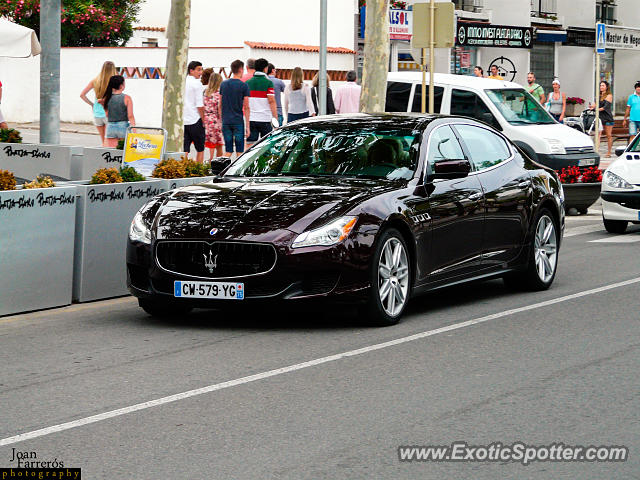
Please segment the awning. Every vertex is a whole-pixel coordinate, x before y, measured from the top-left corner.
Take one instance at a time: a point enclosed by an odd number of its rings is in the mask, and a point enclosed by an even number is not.
[[[554,30],[536,29],[536,41],[543,42],[562,42],[566,41],[567,37],[567,30]]]
[[[37,36],[33,30],[23,26],[14,23],[4,19],[0,19],[0,57],[28,57],[32,55],[37,55],[41,53],[41,48]]]

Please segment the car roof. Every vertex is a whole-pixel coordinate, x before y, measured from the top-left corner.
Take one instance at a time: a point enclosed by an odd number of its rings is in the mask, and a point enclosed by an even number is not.
[[[331,115],[310,117],[297,121],[292,124],[286,124],[282,128],[295,128],[296,126],[311,125],[322,127],[327,126],[351,126],[355,128],[370,127],[374,125],[385,127],[391,127],[411,129],[423,129],[430,123],[435,120],[445,118],[458,119],[463,118],[457,115],[437,114],[427,114],[411,112],[383,112],[381,113],[365,113],[335,114]]]
[[[497,80],[466,75],[445,74],[441,73],[434,73],[434,80],[436,84],[443,84],[464,87],[469,87],[477,89],[489,89],[514,88],[523,89],[522,85],[504,80]],[[422,72],[389,72],[387,77],[388,81],[392,81],[412,83],[421,83],[422,79]],[[429,77],[427,74],[427,85],[429,81]]]

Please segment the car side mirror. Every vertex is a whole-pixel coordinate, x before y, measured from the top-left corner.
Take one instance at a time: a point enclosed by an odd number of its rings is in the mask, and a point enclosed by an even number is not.
[[[615,150],[615,155],[619,157],[620,156],[624,153],[627,147],[617,147]]]
[[[439,162],[434,164],[434,170],[433,179],[453,179],[466,177],[471,172],[471,165],[468,159],[457,159],[453,160],[448,160]]]

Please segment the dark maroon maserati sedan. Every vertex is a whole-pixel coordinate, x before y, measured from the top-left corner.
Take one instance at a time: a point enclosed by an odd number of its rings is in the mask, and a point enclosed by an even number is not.
[[[464,281],[502,277],[508,285],[540,290],[548,288],[554,280],[564,225],[564,193],[555,173],[531,161],[500,133],[480,122],[464,117],[399,114],[359,114],[311,118],[284,126],[260,141],[212,181],[163,193],[144,206],[132,220],[127,251],[128,287],[146,313],[157,315],[184,313],[195,307],[227,307],[262,300],[292,301],[314,299],[355,302],[369,323],[380,325],[396,324],[413,295]]]

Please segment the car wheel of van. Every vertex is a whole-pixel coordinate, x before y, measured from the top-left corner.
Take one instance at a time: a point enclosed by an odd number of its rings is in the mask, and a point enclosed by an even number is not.
[[[399,231],[391,228],[382,233],[376,245],[370,268],[370,276],[371,286],[366,304],[360,309],[360,315],[367,324],[378,326],[388,326],[397,324],[408,302],[411,290],[412,266],[406,243]]]
[[[166,318],[184,315],[188,314],[192,309],[192,307],[182,305],[172,302],[161,301],[150,299],[138,299],[139,306],[148,314],[154,317],[161,318]]]
[[[535,227],[531,244],[529,251],[527,265],[525,271],[510,273],[504,277],[504,282],[508,287],[535,291],[548,289],[553,282],[557,270],[558,254],[558,227],[550,211],[546,209],[541,209],[536,216]]]
[[[616,220],[608,220],[603,218],[604,225],[607,232],[615,234],[621,234],[625,233],[628,225],[628,221]]]

